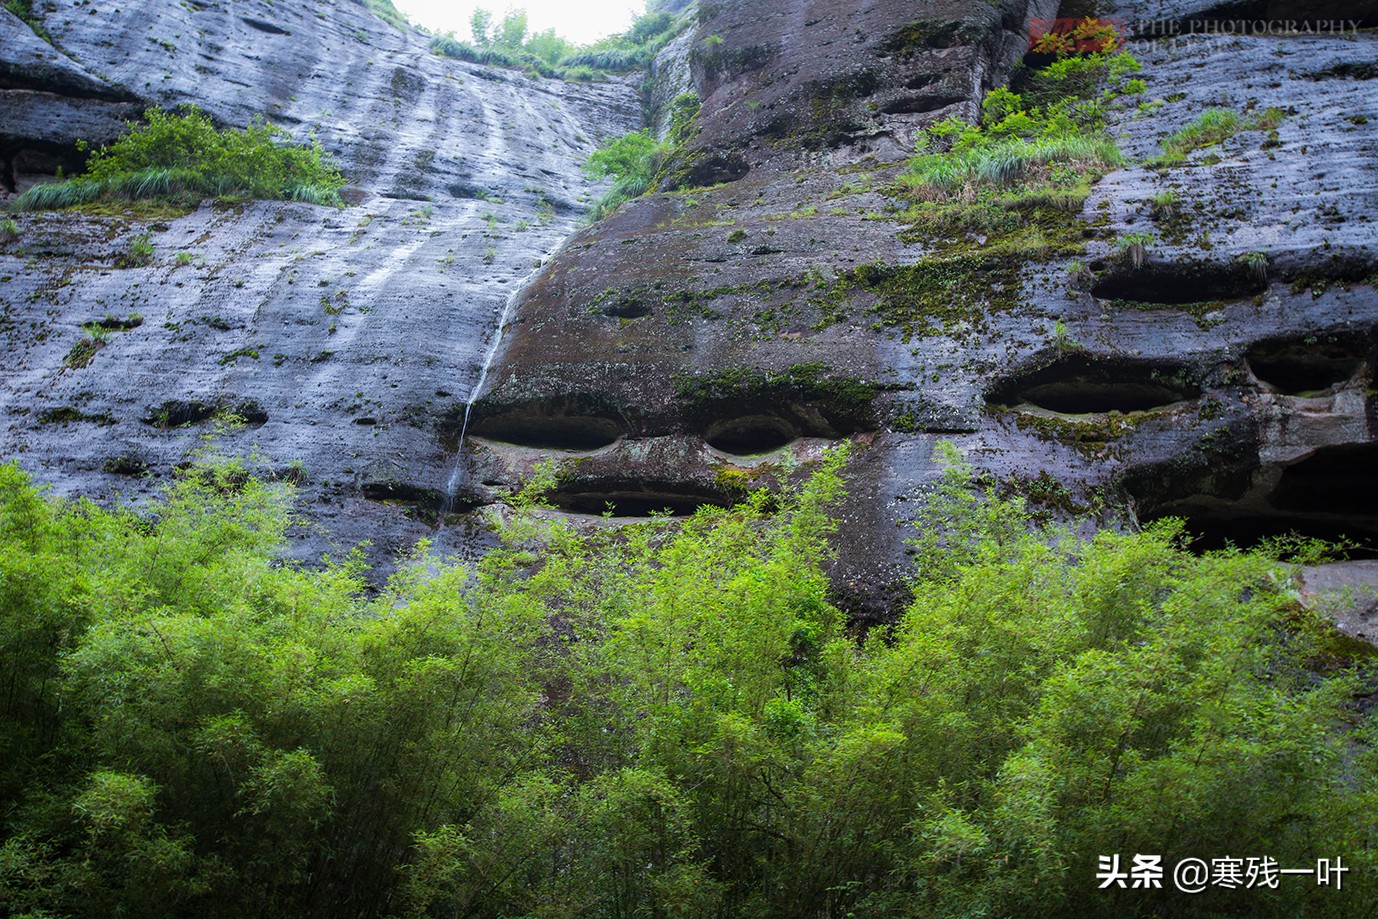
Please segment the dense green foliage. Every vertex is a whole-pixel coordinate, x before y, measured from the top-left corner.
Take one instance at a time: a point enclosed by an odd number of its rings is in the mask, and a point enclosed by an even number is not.
[[[618,917],[1356,915],[1374,899],[1375,762],[1369,719],[1349,703],[1372,676],[1293,598],[1286,569],[1260,553],[1186,554],[1172,525],[1133,535],[1032,530],[1023,506],[973,491],[955,465],[916,544],[915,601],[899,624],[859,642],[845,633],[820,569],[839,487],[840,451],[801,489],[679,522],[656,520],[617,535],[582,535],[523,510],[502,530],[504,546],[470,570],[418,553],[371,599],[353,555],[312,572],[274,561],[288,521],[288,494],[230,461],[187,472],[147,517],[45,499],[12,465],[0,472],[0,913],[35,916],[329,916]],[[1341,892],[1285,877],[1280,890],[1214,891],[1182,905],[1163,891],[1098,891],[1094,877],[1098,854],[1272,855],[1286,868],[1341,854],[1353,868]]]
[[[588,219],[592,222],[607,216],[627,201],[640,196],[662,184],[696,130],[695,118],[699,112],[700,100],[693,92],[680,95],[671,102],[667,114],[666,138],[657,142],[649,129],[632,132],[611,139],[591,154],[584,167],[585,173],[592,179],[612,178],[614,185],[592,206]]]
[[[949,117],[927,129],[919,152],[900,179],[900,189],[914,200],[908,218],[930,233],[946,237],[955,232],[1005,233],[1043,223],[1046,230],[1065,220],[1058,214],[1078,212],[1092,185],[1111,168],[1124,162],[1117,145],[1105,130],[1107,109],[1120,95],[1142,93],[1144,84],[1128,77],[1140,68],[1132,54],[1065,54],[1045,68],[1028,73],[1021,92],[1002,87],[989,92],[983,101],[980,125]]]
[[[156,199],[191,205],[207,196],[236,196],[303,201],[316,204],[339,205],[344,179],[314,140],[308,147],[280,142],[290,137],[284,129],[259,121],[244,129],[217,130],[207,115],[189,105],[177,114],[149,108],[142,123],[130,123],[130,131],[110,145],[91,152],[83,175],[68,180],[35,186],[19,197],[18,207],[30,210],[58,209],[109,199]]]
[[[589,220],[601,219],[626,201],[646,193],[652,187],[663,149],[651,135],[650,130],[640,130],[614,138],[592,153],[585,165],[585,172],[592,179],[612,178],[614,185],[596,202]]]
[[[579,46],[559,36],[551,29],[529,33],[527,14],[522,10],[509,10],[500,21],[489,11],[479,7],[471,16],[471,42],[457,40],[453,33],[437,36],[431,41],[431,50],[440,55],[471,62],[525,70],[540,76],[574,80],[592,80],[607,72],[622,73],[646,67],[660,49],[688,26],[688,18],[676,18],[665,12],[649,12],[637,18],[629,30],[586,46]]]

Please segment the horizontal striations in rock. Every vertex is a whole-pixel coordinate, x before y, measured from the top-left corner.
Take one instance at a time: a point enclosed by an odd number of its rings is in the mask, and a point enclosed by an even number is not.
[[[357,3],[49,3],[44,25],[64,57],[23,29],[34,42],[0,45],[0,60],[27,48],[95,75],[111,90],[106,99],[37,73],[0,108],[0,150],[20,188],[81,167],[75,140],[107,141],[148,105],[196,104],[221,125],[241,127],[260,114],[305,141],[313,131],[348,179],[343,210],[286,202],[204,203],[190,214],[21,213],[14,238],[0,235],[0,347],[5,357],[0,375],[0,451],[67,494],[135,500],[163,482],[228,412],[250,424],[216,434],[217,449],[244,454],[256,447],[268,465],[300,482],[303,528],[294,536],[304,557],[367,538],[384,562],[429,530],[407,508],[440,504],[407,496],[443,494],[454,451],[443,424],[471,393],[506,299],[576,226],[594,189],[578,168],[598,141],[636,128],[642,115],[633,77],[589,85],[561,83],[439,58],[428,51],[429,36],[388,25]],[[101,344],[84,363],[68,360],[94,322]],[[125,256],[142,239],[153,247],[151,262],[137,266]]]

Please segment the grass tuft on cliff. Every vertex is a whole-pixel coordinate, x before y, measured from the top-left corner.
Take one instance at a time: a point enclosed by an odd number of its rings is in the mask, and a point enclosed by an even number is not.
[[[339,190],[346,181],[314,139],[309,146],[281,142],[290,138],[285,130],[258,120],[247,128],[217,130],[205,113],[187,105],[177,114],[149,108],[142,123],[130,123],[131,131],[107,147],[92,151],[84,174],[64,181],[36,185],[20,196],[16,206],[24,210],[54,210],[113,200],[152,200],[193,206],[205,197],[242,197],[301,201],[314,204],[340,206]]]
[[[1140,68],[1133,55],[1101,53],[1068,55],[1029,76],[1021,93],[999,87],[985,96],[979,125],[951,117],[928,128],[908,169],[899,179],[898,192],[912,202],[906,218],[915,225],[914,234],[947,236],[954,232],[997,233],[1019,229],[1033,216],[1037,222],[1063,222],[1056,215],[1077,212],[1093,184],[1108,170],[1123,164],[1124,158],[1105,128],[1106,110],[1119,96],[1141,94],[1144,84],[1128,77]]]

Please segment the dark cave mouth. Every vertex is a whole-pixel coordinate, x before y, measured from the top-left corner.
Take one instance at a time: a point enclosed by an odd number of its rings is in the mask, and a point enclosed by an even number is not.
[[[1201,396],[1201,389],[1182,365],[1098,359],[1074,355],[1059,360],[1047,367],[1014,376],[996,385],[987,395],[987,403],[1008,407],[1026,405],[1065,415],[1144,412],[1158,410]]]
[[[709,446],[726,453],[742,456],[760,455],[775,452],[792,443],[799,435],[794,425],[777,415],[757,414],[717,421],[709,425],[705,433],[705,439]]]
[[[625,424],[599,400],[592,397],[572,395],[548,399],[541,399],[519,404],[490,407],[481,402],[475,405],[468,433],[489,440],[520,447],[588,452],[611,446],[627,433]],[[457,437],[462,420],[462,409],[457,409],[455,421],[446,424],[452,437]]]
[[[1258,344],[1247,353],[1246,361],[1257,379],[1275,391],[1286,395],[1302,395],[1326,390],[1348,382],[1362,367],[1364,359],[1357,349],[1344,344],[1292,340]]]
[[[550,496],[551,503],[561,510],[574,514],[599,516],[609,512],[615,517],[649,517],[667,513],[675,517],[691,516],[703,506],[730,507],[735,503],[732,497],[718,489],[693,483],[651,480],[610,479],[594,482],[573,483],[559,487]]]
[[[1274,487],[1260,499],[1256,495],[1248,500],[1214,499],[1206,489],[1179,497],[1156,500],[1151,494],[1136,495],[1148,508],[1139,515],[1145,522],[1166,517],[1184,517],[1194,550],[1220,549],[1232,544],[1241,548],[1252,548],[1266,540],[1289,535],[1331,541],[1349,540],[1359,545],[1348,552],[1351,558],[1378,558],[1378,444],[1358,444],[1321,448],[1305,459],[1284,468]],[[1241,474],[1233,475],[1234,491],[1240,487]],[[1149,491],[1144,482],[1138,490]]]
[[[1119,269],[1098,281],[1091,287],[1091,294],[1098,299],[1153,306],[1185,306],[1194,304],[1248,300],[1263,295],[1268,289],[1267,277],[1241,263],[1221,264],[1186,264],[1145,265],[1137,269]]]

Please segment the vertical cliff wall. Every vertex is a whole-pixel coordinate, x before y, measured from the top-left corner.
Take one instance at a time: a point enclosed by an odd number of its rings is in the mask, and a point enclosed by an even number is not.
[[[262,113],[303,137],[314,130],[351,179],[343,211],[280,203],[203,207],[186,216],[19,215],[19,235],[0,244],[4,354],[0,448],[64,493],[128,498],[147,491],[194,450],[216,408],[237,407],[250,425],[221,439],[230,450],[256,445],[285,476],[304,463],[302,553],[368,536],[384,555],[428,534],[450,549],[482,545],[477,506],[498,505],[544,459],[561,463],[558,511],[589,522],[610,507],[620,517],[733,502],[746,488],[807,467],[830,443],[853,441],[852,486],[838,538],[837,595],[853,612],[881,616],[904,590],[906,524],[937,472],[935,444],[952,439],[996,486],[1025,493],[1053,514],[1087,508],[1116,523],[1184,513],[1212,545],[1285,531],[1378,537],[1378,512],[1359,496],[1374,491],[1375,233],[1375,36],[1318,28],[1332,17],[1370,28],[1373,11],[1302,3],[1250,4],[719,0],[699,6],[698,25],[662,55],[650,97],[655,112],[690,91],[702,106],[657,189],[595,225],[576,229],[592,190],[578,166],[599,141],[641,126],[637,79],[575,86],[428,56],[424,37],[383,23],[358,4],[51,4],[44,21],[61,55],[2,12],[0,153],[11,192],[75,160],[72,139],[108,139],[143,105],[195,102],[229,125]],[[981,233],[938,239],[915,232],[895,187],[926,126],[952,115],[970,119],[1028,50],[1031,20],[1092,13],[1149,25],[1126,46],[1142,63],[1143,94],[1110,106],[1108,131],[1127,156],[1047,243],[1011,257]],[[504,306],[526,277],[464,451],[456,456],[459,421]],[[1234,112],[1240,128],[1167,164],[1163,142],[1211,108]],[[82,323],[108,320],[116,330],[86,368],[64,366]],[[157,255],[148,268],[118,268],[120,253],[147,232]],[[1223,28],[1222,22],[1301,22],[1299,30]]]
[[[1103,180],[1072,222],[1013,260],[981,234],[929,240],[913,232],[892,189],[923,127],[952,114],[974,119],[978,102],[1029,48],[1029,21],[1059,14],[1051,4],[707,3],[690,54],[702,110],[674,189],[640,199],[573,239],[530,290],[477,430],[488,442],[481,477],[501,482],[555,447],[570,469],[558,498],[572,512],[728,503],[741,483],[767,481],[783,464],[810,462],[826,444],[854,440],[853,487],[839,536],[838,597],[855,611],[882,611],[903,589],[905,524],[936,472],[934,444],[950,439],[999,487],[1027,494],[1050,513],[1087,508],[1117,522],[1185,512],[1211,545],[1281,532],[1378,534],[1378,516],[1340,495],[1371,490],[1373,411],[1368,401],[1378,307],[1373,287],[1371,68],[1374,36],[1306,30],[1232,34],[1219,26],[1235,15],[1321,21],[1306,3],[1266,10],[1126,4],[1099,12],[1147,25],[1126,47],[1143,62],[1144,95],[1114,105],[1109,128],[1131,163]],[[1237,113],[1241,127],[1277,108],[1276,126],[1239,132],[1170,166],[1152,163],[1165,139],[1214,107]],[[1124,242],[1147,238],[1146,264],[1134,268]],[[1182,204],[1168,216],[1151,200],[1168,191]]]
[[[441,59],[427,52],[428,36],[389,25],[357,3],[168,3],[49,3],[43,22],[56,48],[0,9],[0,152],[10,193],[80,164],[75,140],[109,141],[146,107],[195,103],[223,125],[242,126],[261,114],[303,140],[313,133],[338,160],[348,179],[343,210],[275,201],[226,206],[207,201],[191,214],[144,217],[66,213],[18,214],[19,235],[0,244],[0,346],[6,354],[0,374],[0,450],[64,494],[129,499],[148,492],[197,449],[219,409],[235,408],[249,425],[216,438],[227,452],[257,450],[277,472],[302,481],[302,554],[370,538],[380,558],[407,547],[432,527],[403,514],[413,505],[439,506],[455,448],[442,434],[468,397],[509,294],[574,230],[592,187],[578,168],[597,143],[640,125],[641,107],[633,78],[577,85]],[[93,320],[114,329],[88,366],[68,367],[67,354]],[[146,233],[156,253],[147,267],[122,268],[121,256]]]

